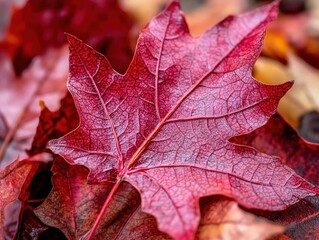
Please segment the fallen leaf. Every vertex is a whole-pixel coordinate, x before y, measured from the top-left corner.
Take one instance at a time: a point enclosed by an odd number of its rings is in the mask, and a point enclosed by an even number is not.
[[[257,240],[268,239],[271,237],[284,231],[285,227],[283,226],[272,223],[262,218],[249,213],[239,208],[236,202],[224,197],[210,197],[202,201],[201,208],[202,215],[197,236],[198,239],[207,240],[213,240],[217,239],[226,240],[231,240],[235,239],[242,240]]]
[[[70,94],[67,94],[60,102],[60,107],[57,111],[51,112],[46,106],[42,106],[42,110],[39,118],[39,122],[36,133],[33,140],[31,149],[27,151],[29,155],[34,155],[42,152],[46,150],[46,146],[48,141],[62,136],[76,128],[78,125],[79,121],[75,106],[72,98]]]
[[[97,185],[87,185],[86,178],[88,171],[85,167],[71,166],[60,159],[55,159],[52,169],[53,175],[52,181],[54,187],[50,194],[41,207],[34,210],[35,214],[45,223],[49,226],[58,227],[65,234],[68,239],[78,239],[88,231],[92,227],[93,221],[98,215],[99,210],[103,204],[107,195],[112,185],[103,184]]]
[[[314,111],[319,111],[319,71],[309,65],[301,59],[292,54],[289,54],[288,59],[289,64],[288,67],[274,60],[265,58],[260,58],[258,59],[254,68],[254,76],[260,81],[269,84],[278,84],[286,82],[289,79],[294,79],[295,83],[290,90],[280,101],[278,108],[278,112],[297,130],[300,126],[300,118],[306,113]]]
[[[301,59],[293,55],[289,55],[289,69],[292,75],[296,79],[296,83],[291,93],[290,98],[294,100],[295,108],[301,107],[302,113],[299,117],[300,123],[299,121],[298,128],[299,134],[306,140],[310,142],[314,142],[319,143],[318,123],[319,103],[319,71],[309,65]]]
[[[59,101],[66,93],[66,82],[68,70],[67,57],[68,51],[66,47],[56,50],[48,51],[45,55],[35,58],[32,64],[23,74],[20,78],[16,79],[15,75],[7,58],[1,59],[0,70],[1,77],[0,86],[1,105],[0,110],[0,141],[1,145],[0,150],[0,169],[5,167],[17,158],[22,159],[27,158],[25,150],[30,148],[38,122],[38,118],[41,110],[39,104],[40,100],[45,102],[52,110],[57,110],[59,106]]]
[[[302,139],[298,135],[280,116],[276,114],[269,121],[266,125],[247,135],[234,138],[232,141],[234,142],[251,146],[262,152],[273,155],[280,156],[280,159],[286,164],[295,170],[298,174],[314,184],[318,186],[319,184],[318,170],[319,166],[319,145],[315,144],[307,143]],[[285,235],[285,239],[302,239],[313,240],[318,239],[319,235],[319,197],[315,196],[301,201],[284,211],[271,213],[258,213],[272,220],[282,224],[292,224],[288,229]]]
[[[17,7],[21,7],[25,4],[25,0],[3,0],[1,1],[0,2],[0,40],[4,37],[9,23],[12,11],[12,8]]]
[[[47,49],[61,47],[66,43],[64,33],[67,32],[75,35],[105,54],[111,61],[115,68],[119,71],[124,71],[128,65],[132,54],[129,43],[129,31],[132,25],[132,21],[129,18],[119,7],[116,0],[88,1],[69,0],[65,1],[49,0],[44,5],[42,0],[31,0],[26,3],[24,7],[15,11],[11,20],[6,37],[0,44],[0,49],[10,53],[16,74],[20,75],[33,58],[44,53]]]
[[[272,59],[276,59],[281,62],[285,63],[287,62],[288,54],[295,51],[293,47],[288,41],[285,37],[283,33],[279,32],[266,31],[266,35],[264,41],[263,52],[262,52],[264,56],[271,57]]]
[[[0,194],[1,198],[0,205],[0,239],[13,239],[15,231],[12,232],[12,228],[15,230],[18,225],[18,216],[7,215],[8,211],[12,214],[14,212],[20,213],[21,204],[26,200],[27,193],[27,189],[30,182],[38,167],[39,163],[34,161],[15,161],[3,169],[0,170]],[[10,204],[14,202],[16,203],[14,205]],[[7,208],[9,204],[10,209]]]
[[[140,197],[138,191],[129,184],[124,182],[119,188],[111,202],[108,210],[108,214],[104,215],[99,228],[95,236],[99,239],[103,239],[105,235],[109,236],[112,240],[116,238],[120,240],[133,239],[131,240],[148,239],[171,239],[168,235],[158,230],[156,221],[154,217],[146,213],[141,210],[141,202]]]
[[[295,95],[296,101],[299,101],[303,108],[305,112],[315,110],[319,111],[319,71],[309,65],[301,59],[296,56],[291,54],[289,57],[289,70],[291,74],[295,80],[295,85],[292,90],[291,94]]]
[[[69,239],[79,239],[85,235],[92,227],[95,218],[98,216],[99,210],[102,206],[108,193],[112,187],[112,183],[97,185],[88,184],[86,179],[89,172],[85,167],[77,165],[72,166],[60,159],[55,159],[52,170],[54,174],[53,181],[54,186],[51,193],[42,205],[35,209],[35,214],[46,224],[61,229]],[[160,232],[157,228],[155,219],[151,216],[141,211],[140,206],[140,198],[138,192],[129,184],[125,182],[117,192],[111,204],[108,214],[104,216],[101,225],[102,232],[97,232],[96,239],[105,239],[105,235],[110,239],[147,239],[147,237],[163,237],[165,240],[165,234]],[[166,239],[171,239],[167,235]],[[55,217],[58,213],[59,218]]]
[[[250,148],[229,143],[228,139],[234,136],[250,132],[264,124],[275,111],[279,100],[291,86],[290,82],[276,86],[264,85],[254,80],[251,76],[252,67],[261,50],[265,27],[276,16],[278,2],[237,17],[229,17],[196,39],[191,38],[177,0],[173,2],[167,9],[153,20],[141,33],[135,55],[130,66],[125,75],[121,75],[114,71],[107,59],[73,36],[68,36],[70,47],[70,74],[68,86],[80,116],[80,125],[76,130],[59,139],[50,141],[48,145],[53,152],[62,156],[71,164],[82,164],[91,170],[88,176],[90,182],[115,182],[90,232],[86,235],[88,239],[92,239],[106,210],[123,181],[129,182],[140,192],[142,200],[142,210],[155,216],[160,230],[177,239],[190,239],[194,236],[199,220],[199,198],[206,195],[221,194],[232,197],[242,206],[267,210],[282,210],[307,196],[312,196],[318,193],[318,189],[297,175],[289,168],[282,164],[278,158],[260,153]]]

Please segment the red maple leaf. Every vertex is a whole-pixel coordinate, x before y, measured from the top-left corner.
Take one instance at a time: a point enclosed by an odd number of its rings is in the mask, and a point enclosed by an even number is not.
[[[114,184],[87,238],[92,239],[102,217],[123,181],[129,182],[140,192],[142,200],[142,210],[155,216],[160,230],[177,239],[191,239],[194,235],[200,218],[198,201],[200,197],[215,194],[222,194],[233,198],[245,207],[272,210],[284,209],[303,198],[318,193],[318,189],[300,177],[291,169],[281,163],[279,159],[259,152],[251,148],[233,144],[228,141],[231,137],[249,132],[263,125],[275,111],[279,100],[290,87],[290,82],[276,86],[265,85],[255,81],[251,76],[252,67],[261,50],[265,27],[277,14],[277,3],[266,6],[238,17],[229,17],[194,40],[190,35],[178,2],[174,1],[165,11],[151,21],[149,25],[141,32],[133,61],[124,76],[116,72],[104,57],[74,37],[68,36],[70,47],[70,74],[68,86],[80,116],[80,124],[78,128],[62,138],[49,142],[49,147],[52,151],[61,155],[71,164],[81,164],[91,169],[87,179],[92,182],[108,181]]]

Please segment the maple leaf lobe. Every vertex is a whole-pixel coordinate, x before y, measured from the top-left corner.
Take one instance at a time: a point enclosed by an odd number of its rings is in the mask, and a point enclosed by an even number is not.
[[[90,169],[89,180],[97,182],[114,180],[116,176],[115,171],[125,180],[133,185],[140,192],[142,199],[142,210],[152,214],[157,218],[159,229],[177,239],[190,239],[194,236],[200,216],[198,202],[200,197],[215,194],[223,194],[233,198],[245,207],[272,210],[284,209],[302,198],[317,193],[316,188],[297,175],[290,169],[281,164],[279,159],[260,153],[253,149],[232,144],[228,141],[231,137],[249,132],[263,125],[275,111],[279,100],[291,86],[291,82],[276,86],[265,85],[254,80],[251,76],[252,67],[261,50],[265,27],[276,16],[278,2],[237,17],[228,18],[206,32],[201,37],[194,39],[190,36],[178,3],[174,1],[167,9],[153,20],[141,33],[133,60],[125,75],[121,75],[114,71],[107,60],[75,37],[67,36],[70,43],[70,75],[68,85],[82,121],[78,128],[64,137],[50,142],[49,146],[52,151],[61,155],[72,164],[82,164]]]
[[[251,146],[260,151],[272,155],[280,156],[282,162],[292,168],[301,176],[305,178],[313,184],[318,185],[319,182],[317,169],[319,165],[318,159],[319,153],[319,145],[305,142],[288,123],[286,123],[278,114],[274,114],[271,118],[264,126],[247,135],[243,135],[232,139],[232,142],[240,143]],[[310,198],[305,199],[285,210],[280,212],[264,212],[265,216],[271,220],[286,225],[293,224],[284,234],[295,239],[309,239],[317,239],[316,235],[318,235],[318,216],[319,206],[318,195]]]

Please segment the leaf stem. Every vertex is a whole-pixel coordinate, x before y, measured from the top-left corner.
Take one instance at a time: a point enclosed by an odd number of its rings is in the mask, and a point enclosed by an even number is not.
[[[86,240],[92,240],[94,236],[98,226],[101,221],[104,214],[109,206],[110,203],[113,198],[116,191],[122,182],[122,179],[120,178],[118,178],[117,181],[111,190],[101,210],[92,227]]]

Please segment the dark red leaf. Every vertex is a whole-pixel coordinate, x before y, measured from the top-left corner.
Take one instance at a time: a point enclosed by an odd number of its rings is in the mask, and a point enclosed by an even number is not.
[[[33,155],[40,153],[44,151],[49,140],[60,137],[72,130],[75,129],[79,122],[78,116],[75,108],[73,100],[70,94],[67,94],[60,102],[60,109],[52,113],[45,105],[40,114],[39,122],[36,133],[33,140],[31,149],[28,150],[28,154]]]
[[[0,2],[0,41],[5,35],[10,19],[12,11],[13,8],[22,7],[25,2],[25,0],[5,0]]]
[[[278,158],[267,155],[248,147],[232,144],[228,141],[231,137],[249,132],[263,125],[275,111],[279,100],[291,86],[291,82],[276,86],[265,85],[254,80],[251,76],[252,67],[261,50],[265,27],[276,16],[278,2],[237,17],[229,17],[196,39],[191,37],[177,1],[174,1],[166,10],[150,22],[140,35],[135,55],[130,66],[125,75],[118,74],[104,57],[73,36],[68,36],[70,47],[70,75],[68,84],[80,117],[80,125],[76,130],[57,140],[50,141],[49,146],[52,151],[62,155],[70,164],[81,164],[91,169],[87,179],[92,182],[115,182],[91,230],[86,237],[91,240],[104,214],[124,180],[129,182],[140,192],[142,200],[142,210],[155,216],[160,230],[177,239],[191,239],[194,235],[200,218],[198,201],[200,197],[215,194],[222,194],[233,198],[245,207],[269,210],[279,210],[284,209],[305,197],[317,194],[319,190],[299,176],[291,169],[282,164]]]
[[[39,239],[39,235],[49,228],[41,222],[35,215],[33,212],[33,208],[32,208],[29,206],[28,206],[24,209],[23,220],[22,218],[21,229],[21,234],[19,239],[26,240],[35,240]]]
[[[0,48],[11,53],[16,72],[20,75],[34,57],[43,54],[49,47],[60,47],[65,44],[64,31],[75,35],[105,54],[119,71],[124,71],[128,65],[132,54],[129,43],[129,31],[133,23],[126,14],[120,9],[116,0],[89,1],[83,0],[49,0],[45,2],[38,0],[29,0],[24,7],[15,11],[12,17],[7,36],[4,41],[0,44]]]
[[[53,175],[52,181],[53,183],[53,189],[43,205],[39,208],[35,210],[36,215],[45,223],[49,226],[57,227],[66,235],[68,239],[78,239],[88,231],[93,223],[92,220],[97,217],[99,210],[103,203],[112,185],[103,184],[101,185],[89,185],[86,183],[86,179],[88,172],[87,168],[76,166],[71,166],[59,158],[55,159],[52,169]]]
[[[52,170],[54,174],[53,181],[54,188],[49,196],[43,204],[35,210],[36,215],[47,225],[61,229],[69,239],[78,239],[84,235],[92,226],[94,222],[92,220],[98,216],[99,209],[101,208],[110,189],[113,184],[93,185],[88,184],[86,180],[88,173],[87,169],[79,165],[72,166],[59,159],[55,159]],[[114,198],[107,215],[103,219],[101,226],[101,231],[97,233],[96,239],[104,239],[106,235],[110,239],[117,237],[117,239],[145,239],[152,236],[163,237],[166,235],[157,230],[155,219],[149,215],[141,212],[140,205],[140,198],[138,193],[133,187],[126,183],[119,189]]]
[[[112,200],[108,209],[108,214],[105,214],[101,222],[97,232],[95,236],[98,239],[103,239],[103,236],[107,235],[112,239],[126,240],[127,239],[137,240],[142,239],[171,239],[168,235],[158,230],[155,218],[152,216],[141,211],[141,202],[139,194],[137,190],[127,183],[123,183],[118,189]]]
[[[15,161],[9,165],[5,168],[0,170],[0,194],[1,198],[0,205],[0,239],[10,239],[14,238],[19,222],[21,208],[24,203],[28,196],[28,186],[38,167],[39,163],[32,161]]]

